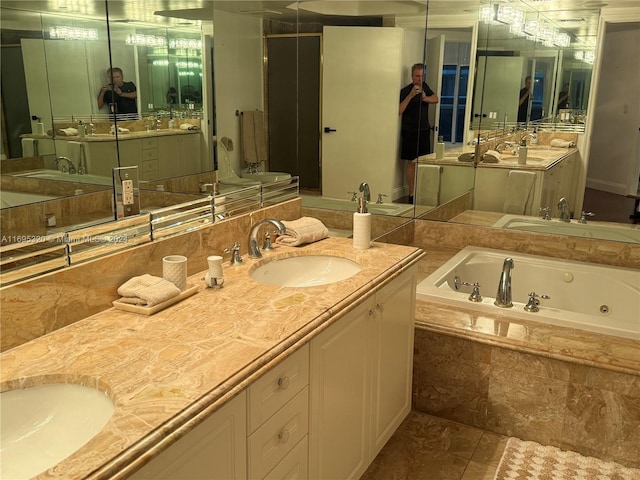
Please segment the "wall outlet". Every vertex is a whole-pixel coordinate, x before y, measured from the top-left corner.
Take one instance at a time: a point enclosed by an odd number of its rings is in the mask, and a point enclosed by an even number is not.
[[[123,205],[134,205],[134,195],[133,180],[122,180],[122,191]]]

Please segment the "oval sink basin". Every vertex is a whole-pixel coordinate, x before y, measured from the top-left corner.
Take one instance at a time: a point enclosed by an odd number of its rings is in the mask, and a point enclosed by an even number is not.
[[[22,389],[16,389],[0,393],[0,478],[15,479],[29,479],[55,465],[79,449],[101,431],[114,412],[114,405],[111,399],[97,389],[73,384],[45,384]]]
[[[290,257],[271,261],[252,270],[249,275],[255,280],[265,284],[292,287],[308,287],[334,283],[349,278],[359,272],[362,268],[358,263],[342,257],[321,255],[315,255]]]

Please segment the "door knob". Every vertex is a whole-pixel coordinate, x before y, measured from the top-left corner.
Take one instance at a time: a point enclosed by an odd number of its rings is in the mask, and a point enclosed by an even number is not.
[[[324,127],[324,131],[325,133],[336,132],[336,129],[333,129],[329,127]]]

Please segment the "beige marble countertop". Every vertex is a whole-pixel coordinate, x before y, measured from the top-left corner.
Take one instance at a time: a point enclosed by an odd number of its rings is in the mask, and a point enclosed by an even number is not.
[[[486,163],[481,161],[477,166],[479,168],[500,168],[528,170],[548,170],[564,159],[577,151],[577,148],[562,148],[539,144],[534,146],[528,146],[527,164],[521,165],[518,164],[518,156],[504,151],[501,155],[501,160],[497,163]],[[466,146],[459,149],[445,151],[444,159],[435,159],[435,153],[422,156],[418,159],[419,164],[448,165],[466,166],[473,167],[473,162],[462,162],[458,161],[459,155],[463,153],[474,153],[474,147]]]
[[[49,139],[75,141],[84,142],[97,142],[120,141],[130,139],[149,138],[166,136],[185,135],[199,134],[201,129],[193,130],[182,130],[178,128],[170,129],[169,128],[152,131],[133,131],[126,133],[119,133],[118,135],[107,133],[99,133],[92,135],[86,135],[82,137],[75,135],[65,136],[67,135],[57,135],[53,137],[46,135],[22,134],[19,138]]]
[[[103,430],[81,449],[38,478],[124,478],[147,459],[153,456],[182,433],[187,432],[278,361],[287,356],[356,305],[359,301],[415,263],[425,254],[419,248],[377,243],[367,250],[355,250],[350,239],[332,237],[303,247],[278,246],[261,259],[254,260],[245,255],[245,264],[237,266],[224,265],[225,284],[223,289],[205,289],[203,278],[205,271],[189,277],[189,283],[200,286],[197,294],[150,317],[111,308],[1,354],[1,391],[42,383],[63,382],[95,386],[108,394],[115,404],[115,413]],[[362,270],[349,279],[333,284],[304,288],[277,287],[262,284],[250,278],[249,271],[258,265],[275,258],[305,254],[327,254],[350,258],[362,265]]]

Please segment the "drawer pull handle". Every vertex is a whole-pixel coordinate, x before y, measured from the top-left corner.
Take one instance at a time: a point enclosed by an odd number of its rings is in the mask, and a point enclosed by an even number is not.
[[[284,429],[278,434],[278,438],[282,443],[286,443],[289,439],[289,435],[290,436],[288,429]]]
[[[280,377],[277,382],[280,389],[285,390],[289,387],[290,381],[288,376],[283,376],[285,377]]]

